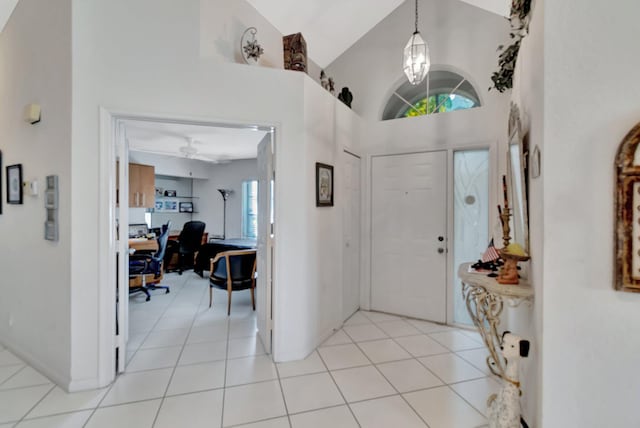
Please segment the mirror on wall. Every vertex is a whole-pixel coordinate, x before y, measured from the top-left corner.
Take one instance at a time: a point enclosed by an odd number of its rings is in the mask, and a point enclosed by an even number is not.
[[[528,157],[528,152],[527,141],[522,134],[520,115],[518,106],[512,102],[509,123],[509,143],[507,160],[508,164],[509,183],[511,187],[512,213],[512,242],[516,242],[523,247],[527,254],[529,254],[529,236],[528,213],[528,192],[527,173],[528,165],[527,161]]]

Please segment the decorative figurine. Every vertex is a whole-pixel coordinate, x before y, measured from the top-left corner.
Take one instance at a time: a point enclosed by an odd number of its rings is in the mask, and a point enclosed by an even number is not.
[[[241,40],[241,51],[243,59],[247,64],[256,64],[260,57],[264,52],[263,48],[261,47],[256,38],[257,30],[255,27],[248,27],[243,34]]]
[[[307,49],[306,42],[301,33],[297,33],[289,35],[283,37],[284,67],[287,70],[292,70],[296,71],[307,72]]]
[[[344,104],[350,108],[353,100],[353,95],[349,89],[348,87],[343,87],[340,94],[338,95],[338,99],[342,101]]]
[[[334,81],[332,77],[329,77],[328,82],[328,88],[329,92],[333,95],[335,95],[335,85]]]
[[[329,90],[329,83],[325,72],[323,71],[325,70],[321,70],[320,79],[320,83],[323,89],[328,90]]]
[[[502,337],[502,353],[507,362],[506,368],[502,380],[502,387],[497,394],[492,394],[487,400],[489,428],[528,428],[528,426],[522,417],[520,409],[521,384],[519,380],[519,363],[522,358],[528,357],[530,346],[530,342],[510,333],[511,332],[505,331]]]

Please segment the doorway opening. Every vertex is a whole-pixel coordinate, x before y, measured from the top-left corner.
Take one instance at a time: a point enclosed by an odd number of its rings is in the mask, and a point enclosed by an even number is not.
[[[111,114],[103,110],[103,136],[109,143],[103,149],[108,166],[108,207],[109,251],[104,250],[111,263],[104,263],[108,289],[114,290],[108,305],[109,293],[101,291],[101,319],[107,321],[112,317],[114,329],[101,330],[102,379],[109,379],[108,364],[111,358],[111,377],[125,370],[142,370],[176,365],[188,350],[204,343],[213,349],[216,341],[226,349],[229,331],[243,330],[242,337],[252,338],[267,353],[271,352],[273,283],[272,278],[275,212],[274,208],[275,174],[273,166],[276,131],[272,126],[209,122]],[[251,290],[228,293],[226,289],[213,289],[211,309],[209,303],[211,261],[219,254],[241,250],[252,253],[259,275],[251,273],[255,282],[255,313],[252,307]],[[160,274],[140,275],[130,269],[130,255],[142,251],[135,248],[138,244],[154,246],[148,254],[156,257],[163,246],[160,237],[165,228],[169,234]],[[189,241],[187,230],[193,223],[204,223],[204,229],[193,252],[184,254],[182,242]],[[152,167],[151,182],[146,182],[131,166]],[[156,354],[162,357],[162,363],[150,363]],[[223,324],[227,335],[222,341],[219,331]],[[148,291],[142,290],[139,283],[143,276]],[[231,316],[227,317],[227,299],[229,299]],[[113,295],[116,295],[116,310],[113,314]]]

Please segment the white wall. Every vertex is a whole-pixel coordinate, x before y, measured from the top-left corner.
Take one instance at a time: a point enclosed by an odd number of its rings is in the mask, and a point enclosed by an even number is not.
[[[567,0],[545,3],[544,90],[544,147],[542,151],[544,247],[543,283],[543,391],[540,426],[632,427],[640,422],[640,372],[638,368],[640,344],[640,295],[616,292],[613,285],[614,237],[614,161],[617,148],[628,131],[638,122],[640,115],[640,83],[636,72],[640,67],[640,57],[637,53],[637,17],[640,13],[640,2],[588,2]],[[594,100],[610,99],[605,108],[594,106]]]
[[[502,102],[503,97],[495,91],[488,92],[491,74],[497,67],[497,47],[508,39],[508,22],[502,17],[459,1],[420,0],[420,12],[419,29],[429,45],[433,68],[444,66],[463,75],[473,84],[484,106]],[[344,86],[348,86],[354,95],[353,109],[368,120],[379,120],[388,99],[399,84],[406,80],[402,67],[403,50],[414,29],[414,3],[407,0],[331,64],[325,71],[335,78],[337,91]]]
[[[252,159],[233,161],[227,164],[210,165],[207,180],[194,180],[194,196],[199,197],[193,201],[198,207],[198,214],[194,214],[194,220],[204,221],[210,238],[214,235],[223,235],[223,200],[221,194],[216,190],[219,188],[230,189],[234,191],[227,200],[226,213],[226,238],[241,238],[242,232],[242,182],[257,179],[257,159]]]
[[[114,0],[110,1],[74,1],[73,16],[74,31],[73,68],[74,72],[72,158],[72,194],[84,197],[71,205],[75,231],[94,230],[101,195],[97,193],[100,168],[98,130],[98,113],[100,105],[112,111],[219,122],[276,125],[276,209],[278,226],[276,249],[274,343],[274,358],[279,361],[303,358],[319,341],[315,331],[308,329],[307,314],[300,309],[309,306],[302,286],[314,281],[309,274],[309,252],[303,246],[315,224],[307,219],[308,205],[314,201],[305,178],[314,175],[314,164],[299,161],[305,158],[306,147],[303,114],[304,87],[309,78],[300,73],[221,63],[202,56],[201,51],[203,43],[199,1]],[[98,243],[88,241],[79,233],[74,235],[72,250],[72,312],[74,320],[73,340],[72,356],[84,359],[71,367],[74,379],[95,379],[97,375],[98,345],[97,295]],[[225,20],[237,19],[230,14]]]
[[[1,171],[3,178],[0,193],[3,208],[0,217],[0,234],[3,244],[0,250],[0,270],[2,274],[0,285],[0,342],[45,374],[61,384],[68,383],[70,362],[70,305],[71,199],[70,171],[71,133],[71,0],[44,2],[36,0],[21,0],[0,36],[0,145],[3,166],[22,163],[24,180],[38,179],[41,191],[37,197],[24,195],[24,205],[6,205],[5,168]],[[59,175],[59,242],[45,241],[43,236],[45,216],[43,193],[46,175]],[[39,103],[42,107],[42,121],[36,125],[29,125],[22,120],[24,107],[30,103]]]
[[[522,401],[526,420],[529,426],[541,426],[542,414],[542,394],[548,387],[542,384],[543,352],[543,331],[542,327],[543,305],[543,293],[546,286],[543,276],[544,259],[543,255],[544,235],[544,193],[545,174],[535,179],[529,177],[529,204],[530,250],[531,257],[529,273],[529,281],[534,288],[534,306],[521,305],[520,307],[506,310],[505,327],[531,341],[530,355],[522,364],[522,384],[523,394]],[[544,49],[544,0],[536,0],[528,36],[523,40],[514,77],[514,88],[510,97],[520,108],[523,132],[529,135],[530,154],[536,145],[545,154],[544,121],[544,84],[545,77],[544,68],[545,60]]]

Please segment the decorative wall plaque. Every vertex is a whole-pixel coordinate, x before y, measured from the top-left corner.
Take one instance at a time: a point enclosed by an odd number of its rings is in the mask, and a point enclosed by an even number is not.
[[[307,72],[307,49],[306,42],[301,33],[296,33],[283,37],[284,63],[284,68],[288,70]]]
[[[636,292],[640,292],[640,155],[638,151],[640,144],[640,124],[637,124],[628,134],[620,145],[616,159],[616,183],[615,206],[616,217],[615,232],[616,252],[615,269],[615,286],[617,290]]]

